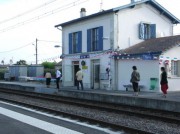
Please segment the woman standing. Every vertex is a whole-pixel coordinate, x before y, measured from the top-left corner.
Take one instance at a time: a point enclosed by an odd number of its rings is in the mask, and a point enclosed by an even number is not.
[[[47,88],[51,87],[50,86],[51,78],[51,74],[48,70],[48,73],[47,71],[45,75]]]
[[[163,97],[167,98],[166,97],[168,87],[167,74],[164,67],[161,67],[161,73],[162,71],[161,76],[161,81],[160,82],[161,86],[161,90],[163,93]]]

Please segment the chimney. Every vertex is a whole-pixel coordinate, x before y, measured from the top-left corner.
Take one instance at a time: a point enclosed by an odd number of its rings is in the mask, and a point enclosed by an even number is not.
[[[85,8],[81,8],[80,15],[80,17],[85,17],[86,15],[86,9]]]

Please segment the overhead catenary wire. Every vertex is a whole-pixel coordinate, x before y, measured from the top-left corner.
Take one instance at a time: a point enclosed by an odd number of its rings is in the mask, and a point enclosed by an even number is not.
[[[0,55],[2,53],[6,53],[18,50],[33,44],[35,42],[31,42],[27,44],[20,47],[9,50],[5,51],[0,51]]]
[[[6,19],[2,21],[0,21],[0,24],[2,24],[10,21],[18,18],[25,15],[30,13],[40,8],[47,6],[52,3],[58,0],[50,0],[50,1],[45,3],[41,5],[31,9],[22,13],[10,18]]]
[[[19,50],[20,49],[24,48],[30,45],[32,45],[36,42],[34,41],[32,42],[31,42],[27,44],[13,49],[5,51],[0,51],[0,55],[2,53],[6,53]],[[58,43],[62,43],[57,41],[41,40],[37,40],[40,41],[45,42]]]
[[[77,5],[79,5],[88,1],[90,0],[75,0],[75,1],[62,6],[55,9],[42,14],[29,19],[24,21],[22,21],[13,25],[7,27],[2,29],[0,29],[0,33],[2,33],[16,28],[22,26],[31,22],[33,22],[49,16],[64,10],[68,9]]]
[[[58,41],[53,41],[43,40],[37,40],[40,41],[45,42],[58,43],[62,43]]]
[[[47,17],[54,14],[59,12],[73,7],[79,5],[88,1],[89,0],[75,0],[72,2],[67,4],[67,3],[64,5],[60,7],[54,9],[50,11],[45,13],[38,16],[36,16],[36,19],[30,20],[28,19],[28,23],[31,22],[36,21],[34,20],[38,20],[44,17]],[[35,42],[31,42],[30,44],[24,45],[20,47],[12,49],[5,51],[0,51],[0,54],[14,52],[26,47],[31,45]],[[18,23],[14,25],[12,26],[14,27],[7,27],[9,28],[8,30],[10,30],[13,28],[20,27],[18,26],[25,25],[27,22],[23,21],[23,22]],[[62,44],[62,42],[54,41],[40,40],[38,41],[43,41],[51,43],[51,42],[54,43]],[[3,33],[4,31],[8,31],[6,30],[8,29],[3,29]],[[44,60],[48,60],[53,58],[51,57],[51,58],[48,59],[48,58]],[[57,58],[58,60],[60,56],[57,56]],[[44,55],[43,57],[40,59],[43,59]],[[39,60],[37,61],[41,61],[43,60]],[[48,13],[50,14],[47,14]]]

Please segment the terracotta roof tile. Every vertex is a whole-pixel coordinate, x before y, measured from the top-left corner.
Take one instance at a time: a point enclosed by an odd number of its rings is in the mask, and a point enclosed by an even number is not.
[[[177,36],[171,36],[158,38],[146,40],[142,42],[130,47],[126,49],[124,49],[123,53],[132,54],[148,53],[151,52],[163,52],[179,44],[180,46],[180,35],[175,35]]]

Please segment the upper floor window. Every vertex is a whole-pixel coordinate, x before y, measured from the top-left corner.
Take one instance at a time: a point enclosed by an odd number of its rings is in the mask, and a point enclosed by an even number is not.
[[[76,33],[72,33],[72,53],[77,53],[78,51],[78,32],[74,32]]]
[[[81,53],[82,49],[82,31],[77,32],[71,33],[69,35],[69,54],[77,53]]]
[[[147,39],[156,38],[156,24],[141,23],[139,25],[139,38],[142,39],[146,40]]]
[[[180,61],[171,61],[171,75],[174,76],[180,77]]]
[[[92,51],[98,51],[98,47],[99,37],[99,28],[95,28],[93,29],[92,30],[92,36],[91,34],[92,38],[91,36],[92,40],[92,47],[91,45]]]
[[[87,31],[87,50],[88,52],[97,51],[102,51],[103,49],[103,28],[102,26],[100,27],[89,29]]]

